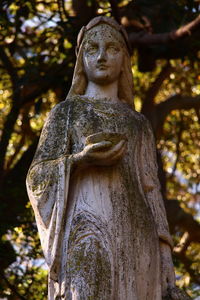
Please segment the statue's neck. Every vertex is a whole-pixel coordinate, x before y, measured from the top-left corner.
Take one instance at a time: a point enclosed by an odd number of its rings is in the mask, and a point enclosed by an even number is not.
[[[109,99],[113,101],[119,101],[118,94],[118,81],[116,81],[107,85],[100,85],[93,82],[89,81],[84,96],[85,96],[89,98],[99,99],[104,98],[105,100],[105,98]]]

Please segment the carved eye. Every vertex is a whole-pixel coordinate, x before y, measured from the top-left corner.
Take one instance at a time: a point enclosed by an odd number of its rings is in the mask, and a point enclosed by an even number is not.
[[[97,45],[90,45],[86,48],[86,52],[89,54],[92,54],[97,52],[98,48]]]
[[[109,52],[114,54],[115,53],[119,52],[120,51],[119,47],[116,47],[118,46],[111,44],[113,45],[109,45],[107,49]]]

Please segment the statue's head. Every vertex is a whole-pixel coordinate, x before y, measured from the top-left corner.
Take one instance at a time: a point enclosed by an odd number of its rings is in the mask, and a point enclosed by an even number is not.
[[[118,81],[118,93],[119,99],[132,105],[133,107],[133,83],[129,51],[128,39],[124,28],[111,18],[105,17],[96,17],[89,22],[87,26],[82,28],[78,36],[76,54],[77,52],[77,58],[71,90],[70,91],[68,97],[78,95],[84,95],[88,81],[93,81],[98,84],[105,84],[110,83],[116,80]]]

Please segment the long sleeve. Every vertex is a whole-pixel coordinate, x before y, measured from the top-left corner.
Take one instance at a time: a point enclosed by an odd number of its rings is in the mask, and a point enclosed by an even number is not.
[[[62,230],[64,221],[64,217],[66,213],[68,193],[70,175],[71,163],[69,149],[69,115],[69,107],[63,102],[62,104],[55,107],[51,112],[46,122],[42,131],[38,147],[27,176],[27,189],[30,201],[34,210],[42,246],[46,261],[50,271],[50,275],[53,279],[57,280],[58,271],[62,244]]]
[[[169,231],[165,208],[160,189],[160,185],[158,177],[158,170],[156,158],[156,148],[154,138],[152,131],[151,126],[147,120],[144,120],[144,124],[141,143],[140,146],[140,150],[141,176],[142,188],[145,194],[145,196],[150,207],[156,224],[158,235],[160,239],[166,242],[172,247],[173,243]]]

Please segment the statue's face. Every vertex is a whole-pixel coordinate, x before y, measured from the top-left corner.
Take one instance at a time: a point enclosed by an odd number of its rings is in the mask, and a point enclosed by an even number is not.
[[[84,46],[83,57],[83,61],[85,72],[89,81],[94,82],[100,85],[105,85],[116,81],[119,77],[122,69],[123,59],[123,54],[122,45],[120,33],[118,32],[108,25],[104,24],[101,24],[91,29],[87,34],[86,39]]]

